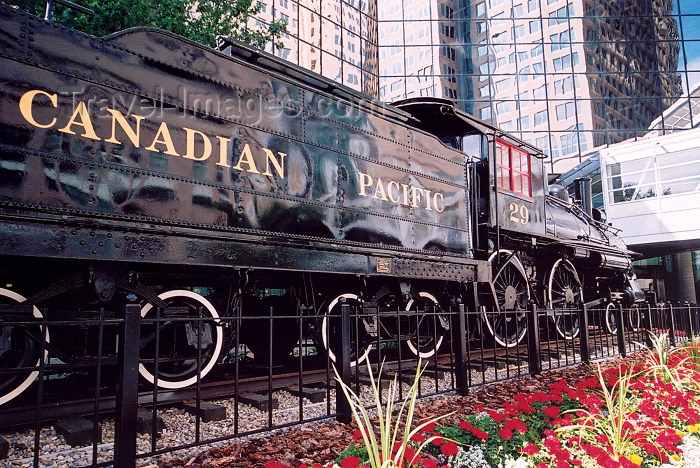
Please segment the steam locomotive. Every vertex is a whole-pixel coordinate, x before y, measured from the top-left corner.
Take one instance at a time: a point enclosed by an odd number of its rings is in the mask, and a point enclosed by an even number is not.
[[[641,295],[630,269],[630,252],[598,213],[574,204],[562,187],[548,187],[540,150],[468,115],[444,99],[419,98],[388,105],[241,43],[225,39],[217,51],[164,31],[146,28],[131,29],[103,38],[91,37],[0,4],[0,368],[0,405],[18,397],[36,378],[35,366],[49,355],[65,362],[87,363],[97,354],[96,321],[128,302],[140,302],[142,319],[171,314],[178,320],[142,326],[140,374],[163,388],[182,388],[208,373],[238,341],[247,345],[257,359],[270,355],[287,356],[303,334],[312,338],[335,360],[340,303],[349,303],[368,316],[354,333],[354,364],[366,358],[377,335],[399,338],[416,356],[432,356],[441,345],[449,326],[440,313],[463,301],[473,311],[497,310],[501,314],[482,314],[477,328],[501,346],[515,346],[526,334],[524,312],[531,302],[549,311],[563,337],[570,339],[579,331],[574,312],[583,300],[636,302]],[[403,324],[401,330],[372,322],[384,311],[418,310],[435,319]],[[220,317],[265,318],[271,313],[287,320],[271,332],[257,320],[242,321],[238,331]],[[39,326],[45,313],[50,320],[68,320],[66,326]],[[295,316],[316,318],[301,332]],[[200,313],[208,320],[194,323]]]

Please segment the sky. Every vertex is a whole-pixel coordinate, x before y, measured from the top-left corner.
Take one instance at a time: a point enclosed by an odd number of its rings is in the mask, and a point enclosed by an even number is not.
[[[687,58],[690,85],[700,80],[700,2],[697,0],[674,0],[674,14],[681,13],[682,31],[683,37],[685,41],[683,45]],[[685,69],[681,48],[681,55],[679,59],[679,70]],[[686,84],[684,79],[683,83],[684,89]]]

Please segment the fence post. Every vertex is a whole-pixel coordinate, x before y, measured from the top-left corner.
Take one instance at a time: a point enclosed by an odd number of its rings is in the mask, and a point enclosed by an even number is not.
[[[694,338],[694,334],[692,318],[691,306],[689,302],[687,305],[687,316],[688,324],[687,328],[688,340],[690,342],[692,342]]]
[[[537,306],[535,302],[531,301],[527,317],[528,349],[528,363],[531,374],[538,375],[542,373],[541,349],[540,345],[539,328],[539,322]]]
[[[138,304],[127,304],[123,311],[123,324],[119,339],[118,368],[118,377],[117,382],[114,455],[114,467],[119,468],[133,468],[136,463],[136,443],[137,439],[136,428],[138,401],[138,393],[140,333],[140,313],[141,309]]]
[[[646,339],[647,346],[649,349],[653,349],[652,334],[654,332],[653,325],[652,314],[652,310],[651,305],[647,303],[646,306],[646,332],[647,330]]]
[[[676,346],[675,322],[674,317],[674,312],[672,304],[668,303],[669,311],[669,315],[670,319],[669,324],[669,342],[671,346]]]
[[[350,364],[351,356],[351,307],[341,298],[341,317],[340,350],[338,358],[336,362],[339,366],[338,373],[342,382],[348,387],[351,385],[351,368]],[[352,413],[350,401],[346,397],[340,382],[336,382],[336,421],[347,424],[352,421]],[[357,362],[355,367],[359,366],[359,362]]]
[[[618,350],[619,354],[623,357],[627,357],[625,334],[625,322],[623,316],[623,308],[621,303],[618,303],[616,310],[617,334],[617,338]]]
[[[582,362],[586,363],[590,363],[590,345],[589,341],[588,320],[586,305],[582,302],[579,307],[579,329],[580,351]]]
[[[458,313],[451,316],[452,321],[451,325],[453,350],[452,350],[455,360],[456,386],[457,394],[463,396],[469,393],[467,377],[468,368],[466,342],[466,326],[465,307],[463,303],[458,304]]]

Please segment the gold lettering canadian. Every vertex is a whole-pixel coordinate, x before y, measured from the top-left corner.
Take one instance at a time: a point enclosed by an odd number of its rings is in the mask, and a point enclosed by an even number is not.
[[[134,147],[142,147],[148,151],[160,152],[172,156],[178,156],[196,161],[207,161],[214,151],[214,145],[218,145],[218,158],[215,165],[226,167],[231,167],[235,170],[271,176],[275,172],[278,177],[285,178],[285,162],[286,154],[281,152],[276,153],[267,148],[262,148],[265,158],[265,171],[260,173],[250,145],[246,143],[241,150],[237,163],[233,166],[229,165],[228,152],[231,139],[216,135],[212,145],[212,138],[200,131],[182,126],[185,133],[185,149],[178,151],[172,138],[171,129],[166,122],[161,122],[152,138],[142,142],[141,125],[145,117],[131,114],[132,123],[121,113],[114,109],[105,109],[111,117],[111,130],[109,138],[101,138],[96,132],[85,102],[79,101],[66,122],[59,122],[56,116],[41,122],[36,120],[33,110],[37,97],[44,97],[55,109],[59,106],[57,94],[35,89],[25,92],[19,100],[19,109],[21,114],[28,123],[38,128],[46,129],[59,126],[57,131],[99,141],[103,140],[109,143],[120,144],[128,139]]]

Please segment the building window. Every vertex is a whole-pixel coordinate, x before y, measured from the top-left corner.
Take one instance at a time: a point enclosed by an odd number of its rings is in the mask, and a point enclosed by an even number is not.
[[[573,132],[560,136],[562,151],[562,156],[565,156],[587,150],[587,145],[584,138],[583,141],[579,141],[579,134],[583,129],[583,125],[581,124],[571,127],[567,130]]]
[[[570,3],[565,7],[560,8],[554,11],[549,14],[548,26],[554,26],[558,24],[566,24],[568,20],[566,19],[574,15],[574,8],[572,3]]]
[[[524,108],[528,107],[530,102],[529,99],[529,93],[530,92],[526,91],[519,94],[518,99],[520,108]]]
[[[496,105],[496,113],[499,115],[504,114],[510,112],[511,108],[510,107],[510,102],[498,102]]]
[[[522,4],[518,4],[513,6],[512,11],[512,18],[517,19],[521,18],[523,15],[523,8]]]
[[[543,99],[545,99],[546,95],[545,91],[545,87],[544,85],[534,90],[534,99],[538,100]]]
[[[534,115],[534,125],[536,126],[544,124],[548,122],[548,113],[547,109],[542,111],[538,112]]]
[[[554,71],[560,71],[570,69],[571,65],[571,55],[565,55],[565,56],[558,58],[553,59]],[[577,53],[575,59],[577,63]]]
[[[545,136],[546,137],[537,138],[536,141],[536,146],[542,150],[545,155],[549,156],[550,152],[549,137]]]
[[[506,143],[500,140],[496,140],[496,176],[498,187],[523,195],[530,197],[532,196],[531,185],[530,154]]]
[[[527,116],[524,117],[518,118],[517,123],[518,121],[518,130],[522,131],[525,130],[530,130],[529,117]]]
[[[561,80],[557,80],[553,83],[554,93],[558,95],[564,94],[572,91],[574,82],[576,85],[577,90],[578,88],[578,82],[577,77],[569,77]]]
[[[661,154],[657,154],[655,158],[645,158],[616,163],[607,165],[608,185],[608,195],[610,203],[619,203],[661,196],[694,193],[700,192],[700,164],[695,149]]]
[[[574,102],[568,102],[555,106],[557,118],[559,120],[564,120],[575,116],[576,105],[575,107]]]
[[[505,79],[496,82],[496,91],[499,92],[505,91],[510,89],[510,79]]]

